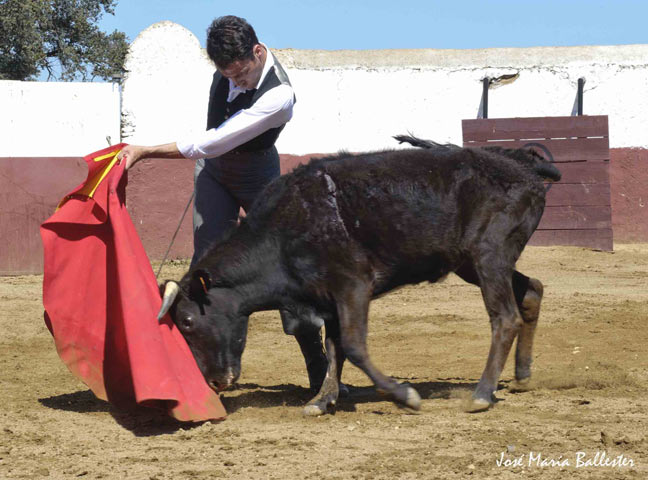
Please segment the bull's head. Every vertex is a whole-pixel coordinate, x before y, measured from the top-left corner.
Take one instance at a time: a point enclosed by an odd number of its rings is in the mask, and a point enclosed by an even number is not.
[[[214,286],[208,272],[204,270],[196,270],[187,274],[180,283],[168,281],[165,286],[162,306],[158,315],[158,320],[168,313],[186,340],[205,379],[211,388],[219,392],[229,387],[239,378],[241,369],[241,358],[245,345],[247,332],[248,316],[240,313],[238,296],[233,289]]]

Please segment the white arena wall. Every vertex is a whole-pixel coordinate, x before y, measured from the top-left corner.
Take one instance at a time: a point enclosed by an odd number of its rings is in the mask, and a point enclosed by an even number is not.
[[[120,86],[114,83],[38,82],[0,81],[0,157],[32,157],[81,156],[120,141]]]
[[[298,99],[293,118],[276,144],[281,153],[300,155],[314,152],[357,151],[395,146],[390,136],[407,132],[442,142],[461,143],[461,119],[477,118],[484,78],[519,72],[518,80],[489,92],[489,117],[544,116],[571,115],[579,77],[585,77],[584,110],[585,115],[607,114],[610,119],[610,148],[648,148],[648,45],[623,46],[562,47],[468,50],[313,51],[284,49],[274,51],[291,78]],[[121,101],[119,85],[110,83],[26,82],[0,81],[0,126],[3,136],[0,156],[75,156],[92,151],[120,140],[119,121],[122,112],[121,140],[130,143],[163,143],[205,127],[208,92],[214,68],[195,35],[180,25],[165,20],[144,30],[132,43],[126,66],[129,71],[122,84]]]
[[[281,153],[301,155],[314,152],[359,151],[396,146],[390,136],[409,132],[441,142],[461,143],[461,119],[477,118],[482,91],[482,78],[519,73],[519,78],[512,83],[491,90],[489,94],[489,118],[571,115],[576,96],[578,79],[585,76],[584,115],[607,114],[610,120],[610,147],[648,147],[648,46],[545,47],[519,49],[334,51],[281,50],[273,51],[287,71],[298,96],[293,118],[276,144]],[[209,86],[214,68],[196,37],[181,25],[162,21],[146,29],[133,41],[127,63],[128,74],[123,84],[124,142],[145,144],[169,142],[193,130],[205,129]]]

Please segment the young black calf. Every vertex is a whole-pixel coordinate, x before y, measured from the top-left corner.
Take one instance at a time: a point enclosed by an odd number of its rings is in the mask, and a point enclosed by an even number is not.
[[[542,297],[542,283],[515,271],[515,264],[542,215],[545,202],[544,179],[560,180],[560,172],[532,151],[495,148],[473,149],[445,146],[409,137],[396,137],[422,148],[338,156],[312,161],[268,185],[239,227],[224,241],[214,246],[178,283],[168,282],[160,317],[168,311],[186,339],[206,380],[218,391],[231,385],[240,376],[240,360],[245,344],[249,314],[277,308],[306,325],[325,324],[328,367],[320,391],[306,407],[305,413],[319,415],[337,401],[342,364],[346,358],[366,373],[380,390],[390,395],[398,403],[414,409],[420,408],[420,397],[413,388],[385,376],[372,363],[367,352],[367,319],[370,300],[402,285],[425,281],[434,282],[451,272],[480,287],[491,323],[492,341],[486,367],[474,393],[470,411],[487,410],[512,343],[518,336],[515,376],[519,385],[529,382],[532,344]],[[307,341],[319,345],[312,333]]]

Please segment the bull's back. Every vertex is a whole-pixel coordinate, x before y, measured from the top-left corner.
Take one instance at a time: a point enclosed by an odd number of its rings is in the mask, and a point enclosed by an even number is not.
[[[297,249],[293,254],[298,255],[303,251],[301,244],[309,245],[308,251],[328,262],[352,263],[351,256],[359,252],[385,275],[385,289],[405,283],[436,279],[459,266],[474,242],[479,241],[479,231],[494,213],[518,210],[516,203],[528,202],[528,196],[542,195],[541,182],[529,179],[526,172],[511,160],[465,150],[448,153],[440,153],[428,150],[414,149],[358,155],[347,155],[313,162],[280,180],[267,192],[265,208],[273,226]]]
[[[352,236],[370,247],[413,257],[447,251],[452,252],[462,247],[465,232],[473,223],[483,221],[489,210],[503,208],[512,201],[511,189],[496,183],[482,163],[476,166],[472,159],[454,155],[439,155],[422,149],[404,152],[387,152],[368,159],[350,159],[329,165],[327,171],[336,186],[337,200],[343,220]]]
[[[349,233],[367,252],[384,265],[391,266],[394,284],[425,280],[435,280],[458,267],[483,239],[481,234],[491,221],[501,223],[501,228],[513,230],[528,220],[524,215],[531,215],[529,237],[540,218],[544,201],[542,182],[509,159],[463,151],[440,154],[423,150],[378,153],[375,158],[352,158],[336,163],[330,163],[326,169],[336,187],[337,200],[341,216]],[[501,231],[503,239],[507,232]]]

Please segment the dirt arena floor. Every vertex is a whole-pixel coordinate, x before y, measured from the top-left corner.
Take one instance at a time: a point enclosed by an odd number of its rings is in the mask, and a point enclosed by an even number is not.
[[[351,385],[351,396],[340,401],[336,414],[315,418],[302,417],[301,408],[309,399],[304,365],[296,342],[283,334],[277,312],[253,315],[239,388],[221,395],[230,417],[219,423],[181,424],[151,410],[120,411],[97,399],[61,364],[42,319],[41,276],[0,277],[0,479],[9,479],[243,479],[331,479],[574,478],[603,479],[648,478],[648,245],[619,245],[614,253],[562,247],[527,248],[517,267],[545,283],[545,294],[534,354],[534,390],[522,393],[508,391],[513,373],[511,357],[503,374],[494,409],[480,414],[464,414],[461,406],[480,377],[486,358],[491,334],[479,290],[452,276],[441,284],[406,287],[371,304],[370,351],[376,364],[387,373],[416,387],[424,399],[421,414],[407,414],[379,396],[359,370],[347,363],[342,380]],[[177,262],[164,268],[162,277],[179,278],[187,265]]]

